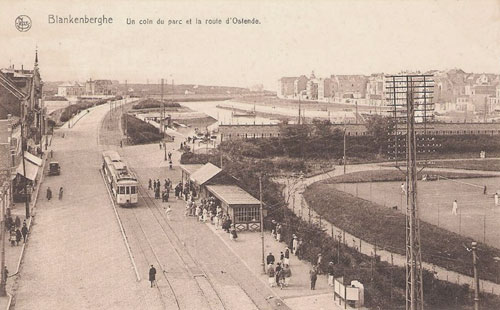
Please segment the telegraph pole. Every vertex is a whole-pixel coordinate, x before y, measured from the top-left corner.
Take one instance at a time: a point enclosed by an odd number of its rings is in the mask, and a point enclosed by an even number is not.
[[[346,174],[346,160],[347,162],[346,153],[346,127],[344,127],[343,134],[343,173]]]
[[[472,242],[473,265],[474,281],[474,310],[479,310],[479,278],[477,268],[477,252],[476,254],[477,246],[477,242]]]
[[[259,210],[260,216],[260,222],[261,242],[261,253],[262,259],[261,264],[263,268],[263,273],[265,274],[266,272],[265,257],[265,252],[264,254],[265,249],[264,244],[264,228],[263,211],[262,190],[262,177],[263,176],[259,175],[259,186],[260,206]]]

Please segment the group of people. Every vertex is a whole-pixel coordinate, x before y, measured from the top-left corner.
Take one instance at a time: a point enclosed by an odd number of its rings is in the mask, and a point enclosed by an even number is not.
[[[162,188],[161,182],[159,179],[155,180],[149,179],[148,184],[148,189],[151,190],[155,193],[155,199],[162,199],[162,202],[168,202],[170,191],[172,188],[172,182],[169,178],[164,180],[163,191]]]
[[[286,248],[285,251],[280,253],[280,261],[276,263],[276,267],[274,268],[275,258],[271,251],[266,257],[267,271],[268,279],[270,287],[278,286],[282,289],[289,286],[289,283],[292,273],[291,271],[289,258],[290,256],[290,252],[289,248]]]
[[[48,187],[46,193],[46,197],[48,201],[49,199],[49,202],[52,198],[52,191],[50,187]],[[58,198],[60,201],[63,197],[63,187],[60,187],[59,190]]]
[[[174,190],[175,191],[175,195],[177,199],[184,199],[185,201],[194,200],[196,197],[197,193],[195,188],[188,182],[187,182],[183,185],[181,181],[176,185],[176,186]]]
[[[19,242],[23,239],[25,244],[28,233],[28,230],[26,222],[26,220],[23,221],[22,228],[21,225],[21,221],[19,217],[20,216],[16,216],[15,220],[12,219],[12,216],[9,215],[6,219],[5,224],[6,229],[9,233],[9,240],[11,244],[11,246],[19,245]]]

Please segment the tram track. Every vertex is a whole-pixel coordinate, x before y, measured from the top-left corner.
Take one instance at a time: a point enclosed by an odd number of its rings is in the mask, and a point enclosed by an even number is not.
[[[201,293],[212,310],[229,310],[214,284],[202,266],[198,264],[189,252],[180,238],[168,222],[164,213],[158,206],[145,188],[139,179],[139,185],[141,197],[157,223],[161,228],[163,232],[177,256],[192,279],[194,279]]]

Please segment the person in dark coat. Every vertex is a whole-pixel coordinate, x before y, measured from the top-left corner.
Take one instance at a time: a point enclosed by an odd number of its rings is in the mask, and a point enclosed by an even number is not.
[[[21,231],[24,241],[24,243],[26,243],[26,239],[28,234],[28,229],[26,223],[23,223],[23,227],[22,227]]]
[[[15,232],[16,234],[16,245],[19,245],[19,241],[20,242],[22,238],[22,234],[19,228],[17,228]]]
[[[52,197],[52,192],[49,186],[47,189],[46,196],[47,200],[51,201],[50,200]]]
[[[151,284],[151,287],[153,287],[153,286],[156,281],[155,276],[156,278],[156,270],[152,264],[149,271],[149,280]]]
[[[315,290],[315,286],[317,278],[317,270],[315,266],[314,265],[310,271],[310,288],[311,290]]]
[[[150,190],[154,189],[152,187],[152,181],[153,180],[149,179],[148,184],[148,189]]]
[[[266,263],[267,265],[272,264],[274,264],[275,260],[275,259],[274,255],[271,252],[267,255],[266,259]]]
[[[21,226],[21,221],[19,217],[20,216],[16,216],[15,221],[15,226],[16,228],[20,228]]]

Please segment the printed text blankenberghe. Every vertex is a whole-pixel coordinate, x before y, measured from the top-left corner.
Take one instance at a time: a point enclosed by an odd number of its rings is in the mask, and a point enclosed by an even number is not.
[[[106,24],[113,24],[113,17],[107,17],[103,14],[102,16],[93,16],[89,17],[86,15],[74,17],[70,14],[66,16],[62,16],[50,14],[48,16],[48,23],[51,24],[95,24],[99,26]]]

